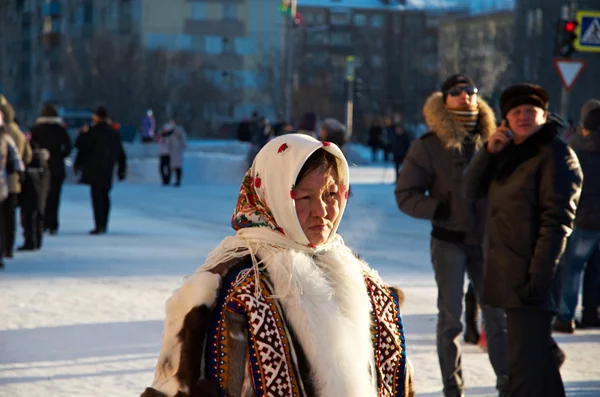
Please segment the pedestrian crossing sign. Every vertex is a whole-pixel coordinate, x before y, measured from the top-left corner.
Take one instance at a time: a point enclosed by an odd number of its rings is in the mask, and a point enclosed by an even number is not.
[[[577,37],[575,44],[576,50],[582,52],[600,52],[600,11],[578,11],[576,15],[577,15],[578,26],[576,31]]]

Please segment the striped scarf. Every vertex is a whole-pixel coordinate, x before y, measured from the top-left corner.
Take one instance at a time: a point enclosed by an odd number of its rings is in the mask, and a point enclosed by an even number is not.
[[[479,113],[478,105],[471,106],[473,107],[465,106],[454,108],[448,108],[448,110],[457,121],[463,125],[467,132],[473,131],[477,125]]]

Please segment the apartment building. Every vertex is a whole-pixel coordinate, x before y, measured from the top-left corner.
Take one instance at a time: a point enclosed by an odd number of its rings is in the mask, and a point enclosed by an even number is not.
[[[437,24],[439,19],[429,10],[411,6],[411,1],[345,0],[324,2],[305,0],[297,4],[303,22],[296,31],[295,92],[309,98],[303,101],[297,98],[294,108],[296,115],[308,110],[318,111],[324,117],[330,116],[344,119],[348,87],[346,79],[348,55],[354,57],[356,68],[354,87],[354,117],[356,134],[364,136],[370,122],[377,117],[401,112],[409,122],[419,121],[421,107],[427,95],[434,89],[437,78]]]
[[[110,35],[118,40],[132,40],[147,50],[163,50],[201,58],[206,77],[217,86],[230,91],[235,95],[227,96],[228,104],[215,101],[213,109],[203,109],[217,119],[241,118],[256,110],[267,114],[274,113],[273,102],[281,103],[281,99],[265,93],[264,85],[282,85],[281,81],[266,81],[264,71],[277,69],[282,61],[285,38],[285,19],[278,10],[279,0],[27,0],[8,0],[0,3],[0,89],[15,105],[21,120],[33,120],[42,102],[51,101],[63,106],[75,107],[72,84],[74,77],[68,63],[76,58],[85,60],[91,38]],[[200,91],[198,95],[211,95]]]

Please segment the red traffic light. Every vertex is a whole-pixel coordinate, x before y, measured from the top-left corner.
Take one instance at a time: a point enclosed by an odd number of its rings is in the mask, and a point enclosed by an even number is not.
[[[577,22],[571,21],[567,21],[564,25],[564,30],[568,33],[570,33],[574,32],[577,26]]]

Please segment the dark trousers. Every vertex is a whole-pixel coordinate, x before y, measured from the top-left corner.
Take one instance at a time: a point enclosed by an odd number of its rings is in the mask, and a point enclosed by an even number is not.
[[[14,247],[16,226],[16,209],[18,202],[18,193],[9,193],[9,194],[5,201],[2,203],[1,208],[3,214],[2,231],[2,246],[4,254],[12,253]]]
[[[510,397],[565,397],[565,391],[558,365],[552,352],[551,325],[553,317],[553,312],[524,307],[517,309],[506,309],[508,340]]]
[[[180,167],[176,167],[175,169],[174,167],[175,177],[176,177],[175,184],[176,186],[180,186],[181,185],[182,173],[182,168]]]
[[[111,189],[110,187],[99,186],[97,185],[91,185],[91,195],[93,211],[94,215],[95,227],[96,230],[106,231],[107,227],[110,210],[110,200],[109,193]]]
[[[168,154],[166,155],[160,155],[159,162],[159,169],[161,176],[163,185],[169,185],[171,180],[170,156]]]
[[[470,245],[443,241],[432,237],[431,244],[431,251],[432,259],[438,291],[438,302],[437,347],[445,397],[452,397],[459,396],[464,392],[465,387],[462,370],[460,339],[463,329],[462,319],[465,273],[472,282],[476,296],[480,300],[483,288],[483,254],[481,246]],[[501,391],[506,391],[508,387],[508,364],[506,326],[504,310],[482,306],[483,323],[488,343],[488,355],[497,377],[496,388]]]
[[[45,211],[44,218],[44,228],[47,229],[57,231],[59,227],[59,212],[61,193],[62,187],[64,180],[63,178],[50,178],[50,185],[46,201]]]
[[[21,210],[24,232],[24,239],[25,237],[24,247],[30,249],[40,249],[42,244],[44,225],[44,214],[37,209],[22,208]]]

